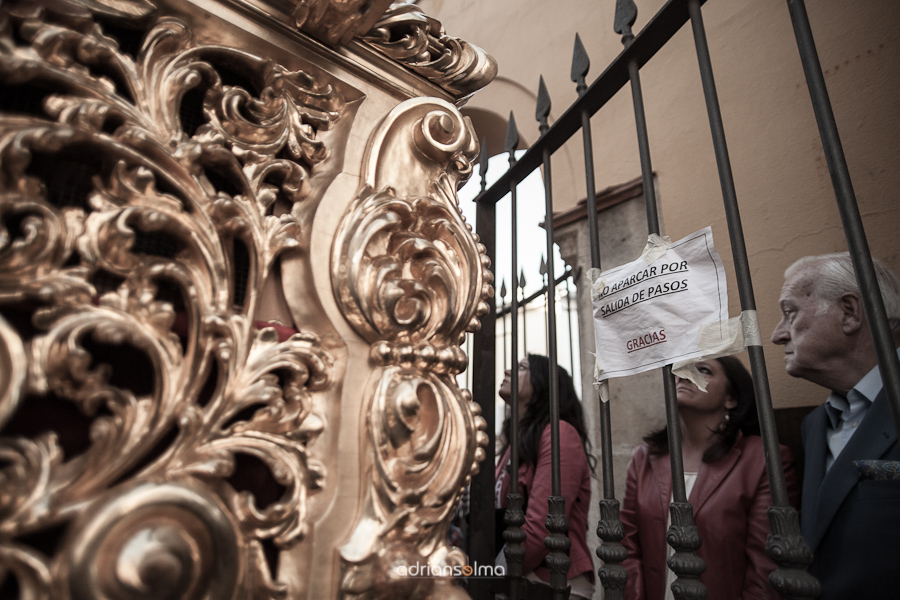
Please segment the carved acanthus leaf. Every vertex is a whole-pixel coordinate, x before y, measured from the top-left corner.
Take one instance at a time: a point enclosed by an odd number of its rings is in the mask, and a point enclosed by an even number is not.
[[[472,44],[446,34],[440,22],[424,14],[420,7],[406,2],[399,2],[392,5],[369,32],[360,38],[366,43],[420,75],[440,86],[456,97],[470,95],[491,82],[497,73],[497,62],[482,49]]]

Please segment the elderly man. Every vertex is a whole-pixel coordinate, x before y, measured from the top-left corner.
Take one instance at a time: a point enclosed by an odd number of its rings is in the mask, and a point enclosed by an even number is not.
[[[847,253],[804,257],[787,269],[780,299],[782,318],[772,335],[772,343],[785,346],[785,368],[790,375],[803,378],[831,390],[827,400],[808,415],[802,425],[805,461],[801,519],[801,530],[815,556],[808,570],[822,582],[822,599],[852,599],[867,600],[897,598],[900,593],[900,461],[900,451],[850,257]],[[896,345],[900,342],[900,281],[889,269],[875,260],[876,272]]]

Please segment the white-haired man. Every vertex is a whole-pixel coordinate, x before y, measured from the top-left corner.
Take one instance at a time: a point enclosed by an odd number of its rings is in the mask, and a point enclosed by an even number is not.
[[[808,570],[822,582],[822,599],[866,599],[897,598],[900,561],[900,449],[883,385],[851,260],[847,253],[804,257],[787,269],[780,299],[782,318],[772,334],[772,342],[784,346],[786,371],[792,376],[804,378],[832,391],[825,402],[808,415],[802,425],[805,461],[801,518],[801,529],[815,555]],[[879,261],[875,261],[876,272],[896,345],[900,344],[900,280]]]

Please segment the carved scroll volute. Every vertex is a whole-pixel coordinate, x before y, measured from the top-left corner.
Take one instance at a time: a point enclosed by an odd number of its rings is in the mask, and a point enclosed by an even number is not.
[[[454,190],[471,174],[471,161],[479,150],[469,121],[447,102],[434,99],[413,99],[393,109],[373,135],[365,161],[365,182],[336,235],[333,278],[336,296],[352,326],[368,341],[387,340],[429,341],[433,345],[458,349],[459,336],[467,329],[477,329],[477,312],[488,310],[483,298],[492,293],[486,259],[459,211]]]
[[[468,174],[479,149],[469,121],[447,102],[425,98],[405,101],[388,114],[372,136],[364,167],[364,183],[337,230],[332,259],[332,280],[336,298],[347,321],[370,346],[369,362],[372,369],[364,398],[368,441],[361,449],[361,461],[370,471],[362,514],[349,542],[340,550],[345,565],[341,588],[347,598],[454,597],[464,593],[452,584],[452,578],[404,578],[404,568],[418,564],[438,569],[464,565],[465,557],[446,543],[448,524],[460,493],[484,456],[482,447],[487,441],[484,422],[468,391],[458,389],[454,376],[466,367],[466,357],[459,345],[465,331],[475,331],[492,290],[488,259],[461,215],[454,192]]]

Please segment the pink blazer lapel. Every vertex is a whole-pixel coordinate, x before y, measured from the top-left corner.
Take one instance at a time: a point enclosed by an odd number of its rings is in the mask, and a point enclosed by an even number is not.
[[[714,463],[703,463],[689,498],[695,517],[712,494],[723,482],[734,467],[741,455],[739,439],[726,456]]]

